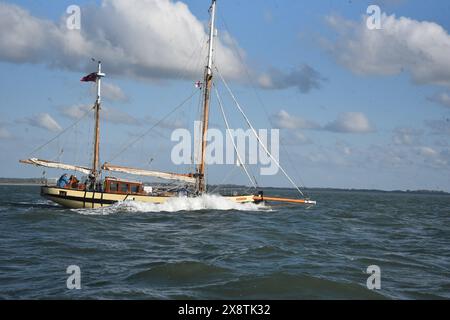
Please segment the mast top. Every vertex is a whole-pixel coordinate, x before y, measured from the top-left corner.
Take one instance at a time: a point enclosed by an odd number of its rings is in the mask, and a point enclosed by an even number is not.
[[[209,41],[208,63],[207,68],[207,73],[210,77],[212,74],[212,64],[214,45],[215,24],[216,4],[216,0],[212,0],[212,3],[210,8],[211,16],[210,28]]]
[[[97,77],[100,78],[104,77],[107,75],[104,73],[102,73],[101,68],[101,61],[98,61],[98,66]]]
[[[102,68],[101,61],[98,61],[98,69],[96,74],[97,92],[97,100],[96,98],[97,105],[101,103],[101,79],[106,76],[106,74],[102,72]]]

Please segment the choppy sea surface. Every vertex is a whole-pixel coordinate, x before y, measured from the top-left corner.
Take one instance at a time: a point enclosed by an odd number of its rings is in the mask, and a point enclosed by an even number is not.
[[[313,208],[245,205],[234,205],[221,198],[209,197],[194,200],[178,199],[166,205],[124,203],[103,209],[69,210],[58,206],[40,197],[38,186],[0,186],[0,299],[363,299],[450,299],[450,195],[336,191],[319,191],[309,193],[319,203]],[[79,265],[81,273],[81,290],[67,290],[67,266]],[[381,286],[380,290],[369,290],[366,285],[369,276],[366,272],[369,265],[376,265],[380,268]],[[272,192],[281,196],[295,195],[292,191],[279,189]]]

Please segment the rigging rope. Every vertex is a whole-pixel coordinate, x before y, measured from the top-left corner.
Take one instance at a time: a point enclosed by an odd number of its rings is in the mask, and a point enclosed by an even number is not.
[[[257,90],[253,80],[254,77],[251,77],[249,69],[243,58],[236,42],[234,38],[231,38],[230,41],[233,49],[236,55],[240,61],[242,65],[248,79],[250,85],[259,103],[262,107],[270,125],[272,127],[269,114],[266,107]],[[303,187],[305,187],[305,184],[301,178],[301,177],[285,145],[282,138],[280,138],[280,144],[284,152],[287,156],[289,163],[294,170],[298,179]],[[220,11],[220,16],[224,26],[226,30],[229,34],[232,34],[224,17]],[[305,195],[307,193],[305,189]]]
[[[130,143],[123,148],[111,158],[108,162],[112,162],[113,161],[137,142],[151,132],[154,128],[158,126],[162,123],[174,113],[179,109],[195,95],[198,91],[196,89],[191,95],[184,100],[177,106],[151,127],[142,134],[135,139]]]
[[[217,67],[215,68],[225,86],[235,103],[237,108],[244,118],[253,133],[261,146],[270,158],[274,161],[277,166],[282,172],[288,180],[293,186],[303,197],[305,196],[303,193],[282,167],[281,166],[278,161],[278,160],[274,158],[262,141],[243,110],[234,95],[230,88],[218,69],[217,70]]]
[[[215,85],[213,84],[218,101],[221,111],[227,130],[228,133],[231,140],[239,162],[245,172],[251,183],[256,190],[257,186],[257,183],[256,178],[254,182],[246,167],[245,163],[243,162],[241,157],[239,153],[233,137],[231,133],[229,125],[223,106],[222,101],[220,97],[217,89]]]
[[[163,118],[155,124],[149,129],[141,135],[137,137],[134,141],[128,144],[112,157],[108,162],[111,162],[118,158],[121,154],[127,150],[133,145],[151,132],[156,127],[162,123],[166,119],[176,111],[180,108],[195,95],[195,90],[192,95],[185,100],[178,106]],[[187,60],[186,66],[186,70],[189,70],[189,68],[193,63],[193,58],[198,55],[196,54],[200,48],[200,53],[203,49],[204,45],[202,45],[206,36],[204,36],[197,47],[193,50],[191,55]],[[181,75],[183,70],[179,70],[175,78],[180,78]],[[163,138],[168,138],[158,132],[154,132]],[[198,60],[196,64],[199,64]]]
[[[30,158],[34,153],[35,153],[39,151],[46,146],[57,139],[63,134],[75,126],[85,118],[90,112],[94,107],[93,108],[85,112],[83,116],[71,125],[63,130],[50,140],[32,151],[29,155]]]
[[[227,181],[234,173],[236,169],[236,167],[234,168],[228,172],[228,173],[222,181],[218,184],[216,186],[210,193],[213,194],[218,190],[221,188],[225,181]]]

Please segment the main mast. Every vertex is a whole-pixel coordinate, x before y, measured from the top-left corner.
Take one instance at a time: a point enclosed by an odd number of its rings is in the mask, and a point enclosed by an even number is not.
[[[212,4],[210,9],[211,13],[210,32],[209,36],[209,40],[208,63],[205,69],[204,80],[204,95],[203,99],[204,103],[203,106],[202,137],[201,156],[200,163],[197,169],[197,190],[200,194],[206,191],[205,166],[206,155],[207,137],[208,126],[209,116],[210,94],[212,83],[213,74],[212,69],[213,58],[214,44],[215,20],[216,0],[212,0]]]
[[[93,158],[92,173],[96,179],[99,172],[99,156],[100,132],[99,123],[101,104],[101,78],[105,76],[105,74],[101,72],[101,61],[98,61],[98,70],[96,76],[97,92],[97,96],[94,108],[95,108],[95,117],[94,140],[94,147]]]

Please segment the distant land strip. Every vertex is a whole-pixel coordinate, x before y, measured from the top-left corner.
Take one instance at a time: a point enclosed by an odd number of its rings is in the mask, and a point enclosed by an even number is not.
[[[308,192],[321,191],[351,192],[368,192],[391,193],[399,193],[422,194],[431,194],[446,195],[450,195],[450,192],[438,190],[391,190],[369,189],[343,188],[316,187],[311,188],[304,188],[304,190]],[[0,185],[41,185],[46,184],[47,180],[46,178],[0,178]],[[227,184],[219,186],[213,185],[207,186],[211,189],[218,187],[221,189],[239,189],[244,188],[248,189],[250,187],[242,185]],[[294,190],[293,188],[277,187],[260,187],[260,189],[265,190]],[[150,184],[153,182],[147,182]],[[164,184],[163,182],[158,184]]]

